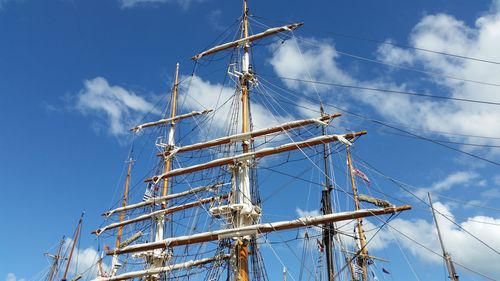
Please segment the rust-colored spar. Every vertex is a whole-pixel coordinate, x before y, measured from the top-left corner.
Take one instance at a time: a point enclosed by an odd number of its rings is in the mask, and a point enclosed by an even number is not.
[[[172,213],[194,207],[198,206],[219,200],[225,200],[230,196],[226,194],[227,195],[218,196],[214,197],[206,198],[181,205],[165,209],[162,209],[157,211],[142,215],[132,219],[114,223],[108,225],[98,229],[92,232],[92,234],[99,235],[105,231],[144,220],[153,218],[157,216],[164,215]]]
[[[81,230],[81,225],[82,227],[84,213],[82,213],[78,223],[77,228],[73,237],[72,245],[71,248],[69,256],[67,260],[67,261],[64,274],[62,279],[60,280],[65,281],[67,280],[67,276],[71,262],[75,247],[76,244],[78,240],[79,235]]]
[[[268,29],[263,32],[253,35],[246,37],[214,47],[210,49],[196,55],[191,58],[193,60],[198,60],[205,56],[219,52],[228,49],[237,47],[247,43],[255,41],[281,32],[290,31],[295,29],[303,25],[301,21],[300,23],[296,23],[279,27],[272,28]]]
[[[410,205],[403,205],[380,209],[370,209],[322,215],[311,217],[304,217],[294,220],[252,225],[238,228],[217,230],[218,231],[206,232],[192,235],[169,238],[159,241],[128,246],[120,249],[116,249],[107,253],[107,255],[131,253],[151,250],[163,248],[172,247],[218,240],[219,238],[244,236],[253,233],[265,233],[323,224],[360,218],[394,213],[412,209]]]
[[[126,179],[125,182],[124,193],[122,201],[122,207],[126,207],[128,198],[129,187],[130,183],[131,174],[131,170],[133,162],[133,158],[130,158],[129,161]],[[119,227],[116,239],[116,248],[117,246],[118,248],[121,243],[121,239],[123,231],[122,227]],[[120,214],[120,222],[123,222],[125,219],[125,213],[123,210]]]
[[[336,141],[343,138],[346,139],[351,139],[365,134],[368,132],[364,131],[355,132],[342,135],[328,135],[312,138],[304,141],[291,143],[276,147],[266,148],[253,152],[244,153],[239,155],[214,160],[209,162],[191,166],[189,167],[176,169],[166,173],[146,179],[145,182],[149,182],[153,181],[156,182],[162,179],[194,172],[230,164],[243,160],[251,158],[258,158],[280,153],[312,146],[325,143]]]
[[[323,116],[319,118],[307,119],[292,121],[268,128],[257,130],[251,132],[243,133],[236,134],[225,137],[215,139],[207,142],[197,143],[176,148],[174,153],[179,153],[202,149],[203,149],[220,145],[224,145],[243,140],[247,140],[252,138],[264,136],[295,128],[301,127],[312,124],[326,122],[338,117],[342,115],[338,113],[336,114],[331,114]],[[172,152],[170,151],[157,154],[157,156],[162,156],[166,157]]]

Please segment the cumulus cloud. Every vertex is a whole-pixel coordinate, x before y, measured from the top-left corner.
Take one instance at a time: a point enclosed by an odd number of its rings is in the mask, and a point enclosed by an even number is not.
[[[272,45],[271,49],[276,50],[269,62],[273,66],[274,70],[279,76],[292,78],[307,79],[335,82],[349,84],[353,82],[353,78],[351,77],[340,68],[336,60],[339,56],[332,42],[313,38],[309,38],[299,41],[293,37],[291,40],[286,41],[280,45]],[[326,86],[320,86],[309,83],[305,83],[291,80],[284,80],[284,83],[289,87],[295,90],[317,91],[325,90]]]
[[[192,2],[201,2],[204,0],[119,0],[120,3],[122,8],[129,8],[146,5],[153,5],[169,3],[175,3],[182,7],[184,9],[188,9]]]
[[[25,279],[23,278],[18,279],[16,275],[13,273],[8,273],[5,280],[8,281],[25,281]]]
[[[154,109],[153,105],[145,99],[131,91],[124,89],[123,87],[110,85],[107,80],[101,77],[98,77],[93,79],[84,81],[84,88],[77,94],[75,107],[84,115],[96,117],[101,120],[96,124],[101,128],[106,128],[109,134],[115,136],[119,136],[124,134],[145,114],[149,112],[156,114],[161,114],[158,110]]]
[[[0,0],[0,11],[4,9],[6,5],[10,2],[13,2],[17,0]]]
[[[211,11],[210,12],[207,16],[208,23],[216,30],[224,30],[224,26],[222,25],[221,20],[222,10],[220,9],[216,9]]]
[[[500,95],[495,95],[497,87],[444,78],[440,76],[425,76],[425,84],[419,84],[415,79],[408,83],[395,80],[394,76],[382,74],[369,80],[361,79],[354,73],[342,70],[340,63],[341,55],[336,51],[333,43],[328,40],[306,38],[298,40],[294,39],[287,41],[273,53],[273,57],[269,61],[278,75],[292,78],[309,79],[359,86],[442,95],[457,98],[500,102]],[[434,100],[425,100],[414,97],[369,91],[356,90],[349,95],[351,103],[368,105],[378,114],[388,120],[406,124],[413,128],[429,131],[452,132],[463,135],[500,137],[500,112],[490,105]],[[444,14],[428,15],[424,17],[415,26],[409,36],[409,45],[419,48],[431,49],[440,52],[459,54],[466,56],[500,61],[500,5],[500,1],[495,1],[492,9],[478,18],[472,27],[452,16]],[[464,60],[432,53],[399,48],[392,45],[382,44],[376,52],[377,59],[390,64],[418,68],[426,71],[454,77],[462,77],[467,79],[499,84],[500,70],[499,66],[468,60]],[[319,87],[295,81],[283,80],[284,84],[294,90],[300,90],[310,94],[316,91],[322,92],[325,100],[337,103],[328,93],[331,88],[324,86]],[[492,144],[497,140],[460,137],[460,141],[481,144]],[[442,136],[457,141],[457,137],[443,134]],[[430,89],[439,89],[439,93],[430,92]],[[465,146],[463,149],[479,149]]]
[[[130,128],[136,125],[146,114],[161,115],[160,111],[144,97],[140,96],[132,91],[117,85],[112,85],[104,78],[99,77],[84,81],[84,86],[71,101],[74,108],[84,115],[93,118],[95,127],[99,130],[105,129],[111,136],[121,136],[127,133]],[[218,109],[210,115],[211,122],[201,127],[200,135],[211,137],[226,135],[230,132],[231,122],[231,116],[241,119],[241,112],[238,108],[240,101],[239,92],[234,88],[205,80],[197,76],[191,76],[187,82],[180,84],[181,95],[186,97],[182,102],[182,110],[187,111],[209,109]],[[252,120],[255,129],[263,128],[292,120],[292,116],[283,110],[277,112],[254,100],[251,100]],[[234,133],[239,132],[240,127],[236,127]],[[233,114],[234,108],[239,111]]]
[[[240,94],[233,88],[216,83],[212,83],[197,76],[192,76],[190,81],[181,86],[187,96],[185,104],[188,110],[198,110],[206,108],[217,109],[216,113],[213,113],[211,118],[213,118],[211,131],[209,135],[219,135],[227,134],[229,128],[231,124],[231,117],[233,108],[232,99],[239,104],[240,98],[236,96]],[[263,128],[291,120],[293,118],[286,114],[281,114],[271,111],[261,104],[251,101],[252,120],[255,129]],[[237,112],[238,120],[241,120],[241,109]]]
[[[70,280],[74,276],[81,274],[83,279],[88,280],[94,279],[98,274],[98,268],[97,263],[100,257],[100,254],[95,248],[91,247],[80,249],[77,247],[75,247],[74,254],[70,266],[68,273]],[[73,239],[67,238],[63,247],[67,248],[71,247]],[[104,271],[109,272],[109,266],[103,261],[102,266]]]
[[[440,52],[458,54],[470,57],[482,58],[499,61],[500,55],[497,50],[500,49],[500,10],[496,1],[493,6],[492,10],[477,19],[474,26],[469,26],[452,16],[444,14],[428,15],[422,18],[412,31],[409,37],[410,46],[434,50]],[[451,131],[462,134],[477,135],[500,136],[500,112],[490,106],[466,103],[436,102],[427,102],[412,100],[412,107],[404,107],[414,116],[411,120],[408,116],[395,117],[407,123],[418,120],[415,124],[424,129],[439,131]],[[462,77],[467,79],[499,84],[500,70],[497,65],[488,64],[425,52],[403,49],[392,46],[382,45],[378,51],[378,58],[389,63],[412,66],[454,77]],[[490,86],[436,77],[432,81],[437,84],[444,87],[451,97],[499,102],[500,96],[495,94],[496,88]],[[485,139],[469,139],[470,142],[487,144],[494,141]]]
[[[307,233],[308,238],[309,237],[320,237],[322,231],[320,227],[307,227],[309,228],[301,229],[300,232],[300,237],[305,237]],[[300,218],[305,217],[309,217],[321,215],[320,211],[318,209],[312,210],[303,210],[300,208],[296,208],[296,213]],[[301,247],[305,247],[309,250],[315,249],[318,245],[317,244],[317,240],[312,238],[306,240],[304,240],[304,244],[299,246]],[[320,242],[321,240],[322,242],[322,238],[318,238]]]
[[[495,175],[497,176],[494,176],[493,180],[495,184],[495,185],[500,186],[500,175]]]
[[[444,241],[446,250],[451,253],[453,260],[472,269],[492,277],[500,276],[500,268],[496,265],[500,264],[500,256],[495,254],[489,249],[466,232],[471,233],[495,249],[500,249],[500,237],[496,235],[500,222],[500,218],[484,216],[476,216],[470,217],[459,223],[461,229],[442,216],[437,213],[437,218]],[[409,252],[418,257],[423,261],[436,264],[439,264],[443,262],[441,258],[406,238],[405,235],[434,251],[441,254],[437,233],[434,222],[421,219],[413,220],[407,220],[398,218],[389,223],[391,226],[399,231],[399,232],[387,228],[380,234],[383,240],[390,243],[384,243],[387,248],[395,235],[398,240]],[[433,207],[440,213],[448,217],[453,221],[457,221],[451,212],[449,207],[437,201]],[[467,271],[457,266],[458,270],[465,273]]]
[[[470,183],[474,179],[478,178],[478,174],[474,172],[464,171],[460,171],[449,175],[444,179],[440,181],[433,184],[431,188],[431,190],[436,191],[441,191],[448,190],[453,187],[457,185],[461,185]]]
[[[489,188],[491,189],[487,189],[480,193],[480,196],[486,200],[488,200],[500,198],[500,190],[496,188]]]
[[[453,188],[464,186],[468,186],[473,183],[477,186],[482,186],[483,181],[479,180],[480,175],[475,172],[471,171],[458,171],[450,174],[443,179],[437,181],[431,184],[429,187],[419,188],[415,193],[418,197],[424,199],[422,200],[427,200],[427,193],[432,193],[436,192],[438,193],[449,190]]]

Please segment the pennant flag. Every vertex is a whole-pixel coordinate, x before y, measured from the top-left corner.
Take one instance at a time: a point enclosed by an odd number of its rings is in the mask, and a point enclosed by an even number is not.
[[[390,274],[390,272],[386,269],[382,267],[382,272],[388,274]]]
[[[353,171],[354,175],[358,176],[359,177],[369,186],[371,182],[370,181],[368,177],[361,171],[355,168],[353,168]]]

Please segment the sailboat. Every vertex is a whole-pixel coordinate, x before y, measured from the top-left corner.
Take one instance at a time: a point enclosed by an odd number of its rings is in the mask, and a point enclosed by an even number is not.
[[[111,281],[135,279],[154,280],[270,280],[269,271],[282,272],[282,267],[268,266],[261,248],[270,246],[267,237],[277,234],[294,232],[302,239],[318,243],[321,271],[313,280],[373,280],[370,267],[374,259],[368,252],[368,243],[363,227],[363,219],[367,217],[383,217],[412,209],[409,205],[396,206],[386,201],[360,193],[356,181],[369,182],[368,178],[357,168],[351,155],[351,150],[357,139],[368,133],[363,130],[342,133],[331,133],[333,121],[342,114],[325,112],[322,104],[317,104],[321,114],[313,118],[285,121],[268,120],[272,126],[254,128],[251,99],[254,91],[260,85],[259,76],[252,64],[252,48],[266,39],[287,34],[301,27],[304,23],[295,23],[269,28],[259,33],[251,34],[247,1],[243,0],[243,12],[239,22],[239,38],[210,48],[193,56],[195,62],[200,63],[218,54],[232,52],[227,72],[236,87],[230,101],[232,109],[227,112],[227,129],[224,135],[215,135],[211,130],[202,129],[215,122],[213,117],[221,108],[209,108],[188,112],[179,112],[181,95],[179,69],[177,63],[170,101],[163,118],[136,125],[130,130],[136,139],[146,136],[157,135],[156,141],[145,144],[156,149],[153,168],[148,170],[131,153],[128,163],[123,195],[117,205],[103,213],[105,220],[101,226],[92,232],[103,244],[112,241],[112,246],[105,247],[101,258],[97,261],[98,271],[95,281]],[[262,163],[287,166],[294,162],[310,166],[325,180],[318,193],[322,200],[315,205],[322,213],[283,220],[270,220],[266,213],[266,205],[280,206],[286,203],[270,199],[263,204],[259,190],[278,188],[272,185],[265,188],[265,181],[260,181]],[[340,211],[332,202],[332,193],[338,189],[331,161],[333,147],[345,153],[347,176],[351,191],[347,192],[353,203],[350,210]],[[346,246],[338,226],[340,222],[354,225],[353,234],[349,235],[355,246]],[[132,186],[131,178],[140,172],[144,177],[140,184]],[[313,238],[307,229],[318,229],[321,233]],[[321,161],[315,162],[310,158],[321,154]],[[374,205],[366,210],[360,202]],[[290,174],[298,173],[295,168],[287,168]],[[284,262],[283,279],[288,277]],[[272,172],[266,169],[267,177],[273,177]],[[276,257],[281,262],[288,257]]]

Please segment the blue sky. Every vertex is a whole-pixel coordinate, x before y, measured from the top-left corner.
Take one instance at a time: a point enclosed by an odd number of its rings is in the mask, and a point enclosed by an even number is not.
[[[239,1],[125,0],[88,1],[72,0],[33,1],[29,0],[0,0],[0,116],[2,121],[0,174],[1,190],[0,277],[10,281],[35,278],[48,265],[43,253],[52,248],[63,234],[71,235],[81,211],[86,211],[81,249],[96,248],[96,242],[89,232],[103,222],[99,214],[115,202],[121,189],[130,138],[124,129],[144,117],[152,121],[165,103],[176,61],[181,64],[181,75],[185,78],[193,72],[194,64],[189,58],[210,45],[242,14]],[[331,86],[317,86],[275,78],[280,76],[457,98],[499,102],[498,86],[476,83],[500,84],[500,65],[454,58],[381,43],[388,42],[500,62],[500,1],[415,1],[411,3],[396,1],[317,1],[310,5],[302,1],[249,1],[255,32],[262,30],[260,24],[271,26],[300,21],[306,24],[285,41],[266,41],[254,51],[255,68],[263,77],[301,94],[292,98],[305,107],[320,94],[329,112],[337,112],[333,105],[431,139],[482,145],[478,146],[444,143],[451,147],[498,163],[500,139],[500,117],[498,105],[487,105],[339,88]],[[335,130],[369,130],[356,146],[355,154],[387,175],[412,185],[416,194],[434,193],[440,210],[496,250],[500,250],[500,239],[493,234],[500,229],[500,215],[497,210],[474,207],[480,205],[500,209],[500,177],[499,166],[418,138],[345,113]],[[430,247],[437,246],[430,214],[423,204],[365,166],[367,174],[387,193],[415,206],[414,211],[403,214],[394,221],[394,227]],[[460,263],[492,277],[500,277],[500,271],[490,265],[500,262],[500,256],[443,219],[443,226],[449,238],[448,249]],[[181,110],[200,109],[194,100],[208,104],[214,103],[214,95],[229,95],[222,85],[227,57],[199,65],[190,86],[193,90]],[[400,236],[399,241],[420,280],[443,280],[443,269],[440,259]],[[392,260],[390,280],[415,279],[388,230],[383,232],[372,252]],[[263,205],[274,214],[296,217],[296,210],[315,211],[318,207],[284,192],[273,198],[289,202],[292,213],[281,214],[279,208]],[[317,116],[313,112],[289,105],[276,113],[280,120]],[[255,104],[256,126],[266,126],[266,106]],[[478,276],[458,267],[459,272],[469,280],[482,280]],[[272,260],[273,274],[280,274],[280,263]],[[379,42],[360,40],[353,37],[375,39]],[[302,192],[299,185],[294,185],[293,192]],[[460,203],[438,195],[446,194]],[[263,191],[263,198],[273,192]],[[341,158],[336,165],[344,167]],[[269,185],[279,186],[276,180]]]

